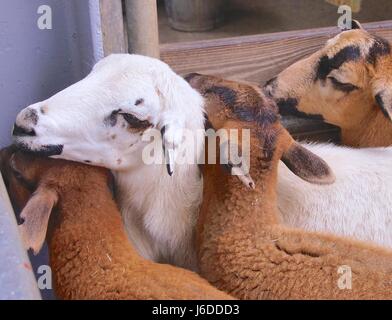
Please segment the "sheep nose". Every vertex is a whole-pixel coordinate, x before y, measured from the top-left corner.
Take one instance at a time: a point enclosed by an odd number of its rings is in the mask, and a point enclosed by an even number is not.
[[[37,110],[31,107],[27,107],[20,112],[17,117],[17,121],[20,125],[22,123],[26,125],[37,125],[39,116]]]
[[[12,135],[15,136],[36,136],[36,133],[34,129],[29,129],[19,126],[15,123],[13,127],[13,130]]]
[[[36,134],[35,130],[33,128],[37,125],[39,118],[37,110],[33,107],[28,107],[24,109],[17,115],[17,116],[15,124],[14,123],[13,134],[15,136],[35,136]]]

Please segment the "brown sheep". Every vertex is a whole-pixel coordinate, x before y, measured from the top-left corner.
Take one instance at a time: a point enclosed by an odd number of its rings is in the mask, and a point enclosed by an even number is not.
[[[392,63],[391,46],[386,40],[370,34],[364,30],[356,23],[356,29],[342,32],[327,42],[325,46],[310,56],[295,63],[284,70],[276,77],[267,82],[264,88],[266,93],[274,98],[278,105],[282,115],[305,115],[322,119],[341,128],[342,144],[357,147],[375,147],[392,145]]]
[[[154,263],[139,256],[128,240],[122,222],[120,214],[108,185],[111,176],[108,170],[67,161],[44,158],[22,153],[7,147],[0,152],[0,167],[5,179],[13,204],[18,208],[24,208],[20,214],[24,221],[20,228],[27,247],[33,249],[35,253],[39,251],[45,238],[49,221],[48,241],[49,245],[50,263],[53,272],[55,292],[60,299],[230,299],[231,297],[213,287],[205,280],[193,272],[169,265]]]
[[[262,94],[258,87],[212,77],[194,74],[187,77],[193,87],[199,90],[206,99],[206,107],[211,125],[215,128],[250,130],[250,174],[255,184],[255,190],[249,190],[237,178],[230,175],[218,164],[209,164],[204,167],[204,196],[198,228],[199,260],[201,274],[217,287],[240,299],[364,299],[392,298],[392,252],[378,247],[325,234],[308,232],[280,225],[278,216],[276,186],[278,163],[280,159],[296,174],[309,181],[316,183],[331,183],[334,178],[325,162],[296,143],[280,123],[276,105]],[[351,289],[343,284],[340,272],[351,271],[352,278]]]

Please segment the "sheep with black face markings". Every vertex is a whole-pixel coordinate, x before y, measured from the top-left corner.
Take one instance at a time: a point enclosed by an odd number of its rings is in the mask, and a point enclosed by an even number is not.
[[[323,231],[373,242],[385,246],[392,247],[392,209],[391,184],[392,172],[390,165],[392,158],[392,125],[391,121],[392,107],[392,80],[391,76],[392,68],[391,46],[386,40],[368,33],[356,22],[354,30],[344,31],[328,41],[325,46],[310,56],[295,63],[284,70],[264,86],[264,91],[276,101],[282,114],[304,114],[310,117],[319,117],[342,128],[342,142],[346,147],[318,143],[302,144],[307,148],[327,161],[336,175],[337,179],[335,184],[323,188],[305,183],[290,173],[284,166],[280,165],[278,179],[278,206],[284,222],[288,225],[311,231]],[[359,150],[348,147],[365,147]]]
[[[111,180],[109,170],[66,161],[44,158],[22,153],[11,148],[0,150],[0,169],[5,179],[14,207],[23,209],[20,216],[25,220],[20,227],[27,248],[32,248],[36,254],[40,249],[47,233],[49,248],[50,264],[53,272],[54,288],[58,298],[65,299],[231,299],[231,297],[213,287],[205,280],[193,272],[172,266],[155,263],[142,258],[128,241],[120,214],[108,185]]]
[[[344,31],[327,41],[326,45],[308,57],[294,63],[264,85],[265,93],[275,99],[282,115],[289,114],[305,115],[322,119],[341,128],[343,145],[358,147],[389,147],[392,143],[392,52],[390,43],[386,40],[369,33],[362,28],[359,23],[355,21],[353,30]]]
[[[206,97],[206,108],[210,122],[215,129],[227,129],[250,130],[250,174],[255,184],[255,190],[251,191],[235,178],[227,174],[218,163],[204,166],[204,195],[198,229],[199,259],[201,273],[214,285],[238,298],[245,299],[367,299],[392,298],[392,252],[368,244],[323,234],[313,233],[286,227],[280,224],[277,203],[276,185],[279,159],[283,162],[294,172],[303,178],[314,183],[327,184],[333,182],[334,177],[326,163],[294,141],[286,130],[280,124],[276,105],[262,94],[261,90],[256,86],[221,79],[214,77],[194,74],[187,77],[191,84]],[[340,268],[350,268],[352,276],[352,288],[349,290],[339,287]],[[220,151],[218,146],[216,153]]]

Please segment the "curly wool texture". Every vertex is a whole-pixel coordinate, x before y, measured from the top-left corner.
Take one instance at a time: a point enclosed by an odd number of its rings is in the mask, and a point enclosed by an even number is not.
[[[59,207],[60,214],[62,218],[61,224],[55,229],[49,243],[51,264],[55,279],[55,286],[58,296],[65,299],[210,299],[228,299],[229,296],[212,287],[208,282],[196,274],[187,270],[168,265],[154,263],[139,256],[131,246],[126,236],[118,210],[103,181],[99,189],[95,188],[93,192],[78,192],[62,198],[62,202]],[[92,175],[91,169],[84,168]],[[79,185],[83,184],[82,179]]]
[[[258,110],[257,114],[277,109],[254,87],[252,95],[249,85],[236,83],[212,77],[199,75],[194,77],[191,84],[203,93],[207,101],[207,110],[211,124],[216,128],[251,129],[251,145],[250,173],[255,183],[255,190],[248,189],[234,176],[228,175],[220,165],[206,165],[204,169],[204,197],[198,229],[199,256],[201,273],[214,285],[240,299],[371,299],[392,298],[392,252],[381,248],[364,243],[320,233],[314,233],[286,227],[279,224],[276,189],[278,161],[296,144],[278,121],[258,123],[243,121],[233,110],[240,106]],[[236,97],[230,104],[206,89],[217,84],[237,92]],[[351,271],[351,289],[342,289],[339,285],[341,267],[348,267]],[[312,172],[317,177],[318,170],[321,175],[319,182],[328,177],[317,168]],[[273,155],[271,158],[263,156],[268,145]],[[245,101],[243,92],[247,92]]]
[[[108,171],[104,169],[66,161],[41,158],[19,153],[11,160],[24,177],[33,177],[30,182],[38,186],[35,196],[45,189],[49,189],[58,195],[58,202],[49,222],[48,240],[50,260],[53,276],[54,288],[58,298],[64,299],[232,299],[230,296],[218,290],[194,272],[169,265],[155,263],[141,257],[131,245],[126,235],[119,211],[108,187]],[[17,207],[24,208],[32,192],[26,189],[26,184],[15,177],[10,165],[12,154],[3,149],[0,153],[0,166],[8,185],[8,190],[12,190],[13,204]]]

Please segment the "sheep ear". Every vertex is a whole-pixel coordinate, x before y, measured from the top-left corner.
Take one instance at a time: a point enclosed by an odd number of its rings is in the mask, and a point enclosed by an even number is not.
[[[313,184],[331,184],[335,181],[335,177],[332,171],[326,162],[322,159],[306,149],[298,143],[293,142],[287,150],[283,154],[281,159],[290,170],[296,175],[304,180],[309,182]]]
[[[172,124],[163,126],[161,130],[162,140],[162,147],[165,158],[166,165],[168,174],[172,176],[174,169],[176,156],[176,152],[182,139],[182,130],[181,126],[176,126]]]
[[[386,117],[390,120],[392,120],[392,89],[388,88],[384,88],[380,89],[379,87],[379,89],[375,94],[375,100],[377,105],[381,110]]]
[[[160,74],[155,77],[156,85],[156,90],[160,100],[162,110],[158,123],[158,127],[161,131],[162,137],[162,144],[166,162],[168,174],[172,175],[174,171],[175,162],[177,150],[182,144],[184,131],[187,121],[192,121],[202,128],[203,124],[203,118],[201,112],[203,108],[203,99],[199,93],[195,90],[181,77],[170,70],[164,74]]]
[[[7,166],[8,162],[10,159],[13,153],[16,151],[14,146],[12,145],[13,146],[9,146],[0,150],[0,171],[3,171]]]
[[[360,24],[358,20],[353,19],[351,22],[351,28],[346,28],[342,29],[343,32],[351,30],[359,29],[364,30],[364,29],[361,24]]]
[[[364,30],[364,29],[358,20],[353,19],[352,22],[352,29],[360,29]]]
[[[25,221],[19,227],[22,239],[26,249],[32,249],[34,254],[38,254],[45,240],[49,218],[53,208],[56,204],[58,200],[58,195],[54,190],[43,187],[39,187],[35,193],[32,196],[22,211],[20,216]]]
[[[251,189],[255,189],[255,183],[250,174],[249,169],[250,166],[249,161],[250,155],[244,149],[242,156],[238,157],[238,150],[242,150],[237,143],[229,141],[223,141],[221,136],[220,147],[220,160],[223,167],[225,169],[232,175],[237,177],[246,187]]]

